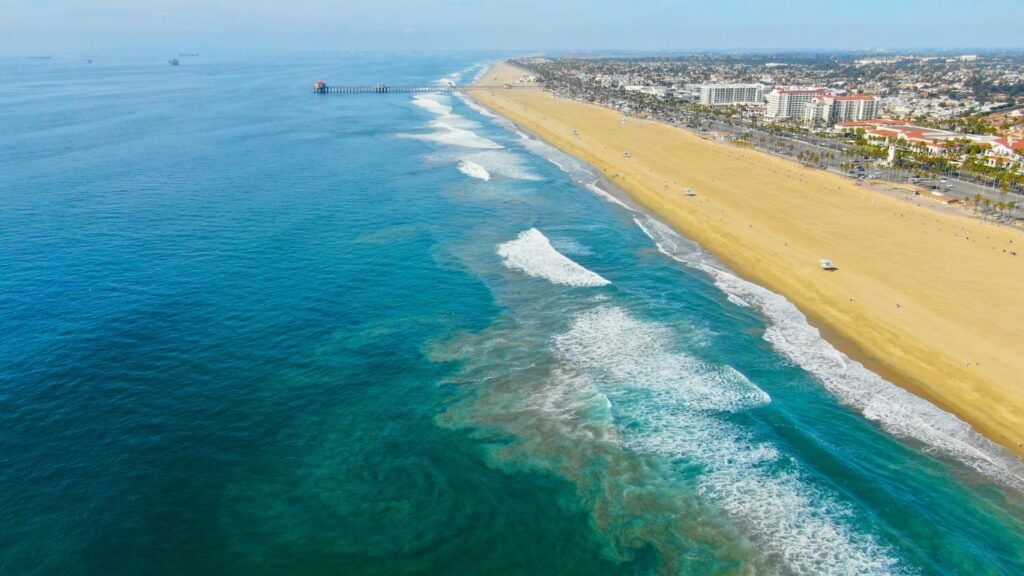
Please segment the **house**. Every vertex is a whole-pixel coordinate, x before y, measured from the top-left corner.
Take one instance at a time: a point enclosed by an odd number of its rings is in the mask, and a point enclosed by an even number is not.
[[[990,149],[986,155],[985,159],[988,166],[1009,169],[1021,169],[1024,165],[1024,140],[1009,138],[997,138],[991,144]]]
[[[991,146],[1000,138],[990,135],[963,134],[940,129],[917,126],[900,121],[880,120],[870,120],[861,122],[844,122],[836,125],[836,129],[848,131],[863,128],[867,139],[878,142],[892,142],[909,147],[922,148],[931,154],[941,154],[958,143],[966,141],[983,146]]]

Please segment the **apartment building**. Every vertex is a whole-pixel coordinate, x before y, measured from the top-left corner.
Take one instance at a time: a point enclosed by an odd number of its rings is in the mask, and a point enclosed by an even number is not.
[[[767,118],[774,119],[802,118],[804,113],[804,106],[817,97],[827,96],[826,89],[783,89],[777,88],[768,93],[768,104],[765,114]]]
[[[846,121],[857,121],[878,118],[881,114],[881,99],[878,95],[862,94],[839,96],[834,97],[831,123]]]
[[[764,87],[759,84],[704,84],[699,86],[700,104],[707,106],[726,106],[740,104],[762,104],[764,99]]]
[[[857,95],[836,96],[826,95],[813,97],[810,101],[803,105],[803,110],[800,116],[809,124],[813,126],[831,126],[839,122],[858,121],[876,118],[881,114],[881,99],[876,95],[856,94]]]

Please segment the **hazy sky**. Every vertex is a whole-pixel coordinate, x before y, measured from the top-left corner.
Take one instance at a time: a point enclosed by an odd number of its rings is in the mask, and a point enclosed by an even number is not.
[[[226,52],[262,50],[412,49],[688,49],[757,48],[1024,48],[1024,1],[983,2],[979,0],[677,0],[624,1],[600,0],[393,0],[0,0],[0,54],[125,51],[198,50]]]

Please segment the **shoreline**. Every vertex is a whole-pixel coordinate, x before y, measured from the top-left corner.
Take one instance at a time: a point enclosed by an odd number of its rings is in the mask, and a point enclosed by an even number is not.
[[[884,363],[881,359],[871,356],[859,347],[856,342],[831,329],[827,323],[823,323],[818,317],[801,308],[800,312],[804,314],[809,324],[821,333],[821,337],[846,356],[887,381],[916,395],[923,397],[922,392],[924,388],[916,381]],[[639,203],[626,191],[612,182],[595,167],[579,158],[572,157],[592,171],[595,181],[591,184],[616,201],[622,203],[627,209],[656,221],[680,234],[685,239],[694,241],[680,231],[676,230],[656,213]],[[561,152],[566,153],[527,127],[490,109],[475,99],[475,103],[485,108],[492,114],[510,123],[516,130]],[[725,269],[747,280],[752,281],[723,262],[719,262]],[[935,403],[944,411],[955,414],[949,407]],[[701,245],[700,249],[714,258],[719,258]],[[876,193],[887,194],[884,190],[871,190]],[[926,206],[927,209],[936,210],[931,206]],[[891,196],[901,201],[907,200]]]
[[[792,290],[787,289],[757,266],[751,266],[749,253],[746,260],[725,246],[708,241],[707,234],[696,233],[705,222],[685,222],[671,209],[659,210],[668,198],[680,204],[687,201],[674,196],[670,192],[656,192],[637,188],[648,183],[634,184],[626,178],[646,177],[649,183],[658,166],[628,166],[638,164],[635,158],[613,161],[614,156],[607,151],[608,145],[602,145],[606,153],[596,155],[592,153],[598,146],[591,145],[591,154],[582,154],[568,146],[565,137],[559,138],[546,137],[545,130],[550,134],[551,125],[565,118],[551,119],[545,114],[551,109],[542,109],[540,118],[536,118],[537,113],[523,105],[523,110],[535,114],[532,118],[524,114],[515,114],[494,105],[513,101],[546,106],[561,113],[571,110],[574,114],[573,121],[580,122],[578,116],[584,114],[598,114],[619,116],[618,112],[579,102],[555,97],[538,89],[510,91],[500,96],[493,94],[469,96],[473,101],[512,123],[518,129],[589,166],[598,179],[597,186],[605,193],[625,203],[633,209],[666,225],[699,245],[742,278],[780,294],[795,305],[822,337],[838,350],[885,380],[931,403],[967,423],[976,431],[1018,456],[1024,454],[1024,408],[1019,401],[1006,402],[1007,398],[1019,399],[1021,394],[1014,395],[1014,381],[1004,381],[1003,394],[989,396],[990,386],[981,386],[982,390],[960,380],[960,373],[950,378],[959,380],[946,387],[932,383],[934,379],[922,378],[922,367],[928,368],[927,362],[939,359],[946,366],[935,366],[931,374],[948,374],[942,371],[952,364],[952,358],[936,358],[938,350],[928,350],[914,357],[901,349],[887,355],[884,345],[887,341],[898,341],[908,333],[884,333],[880,327],[862,321],[855,328],[862,329],[869,336],[882,336],[882,351],[877,342],[864,343],[871,338],[864,337],[848,325],[836,322],[835,316],[794,295]],[[954,219],[953,225],[972,226],[960,220],[972,220],[967,217],[934,210],[929,206],[922,206],[880,191],[859,187],[855,193],[861,194],[872,204],[899,203],[907,210],[927,211],[935,218]],[[750,161],[750,154],[756,155],[754,160],[766,164],[769,170],[779,171],[772,163],[785,163],[790,165],[783,168],[791,180],[794,175],[802,180],[807,176],[819,180],[823,178],[844,179],[831,174],[807,175],[812,169],[756,151],[743,150],[742,160]],[[725,162],[733,161],[740,156],[739,151],[723,149],[727,144],[709,142],[673,142],[669,144],[700,146],[706,152],[729,157]],[[671,132],[668,136],[679,141],[687,138],[672,131],[685,132],[682,128],[647,120],[622,118],[622,125],[630,124],[643,130],[648,125],[658,125],[659,132]],[[990,406],[1010,413],[997,422],[988,417]],[[496,64],[478,77],[483,78],[503,66],[506,76],[511,68],[508,64]],[[712,168],[701,175],[713,183],[715,173]],[[720,222],[713,223],[722,227],[735,229],[738,225]],[[612,177],[609,169],[613,166],[622,168],[621,175],[617,170]],[[590,132],[586,123],[579,125],[582,132]],[[983,235],[991,230],[973,231]],[[690,140],[696,140],[698,136],[690,134]],[[659,179],[667,176],[658,172]],[[725,230],[726,239],[730,230]]]

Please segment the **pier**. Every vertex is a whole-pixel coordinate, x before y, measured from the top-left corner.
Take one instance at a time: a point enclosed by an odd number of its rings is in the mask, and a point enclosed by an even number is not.
[[[504,89],[525,88],[528,86],[512,85],[455,85],[451,84],[443,85],[390,85],[386,84],[368,85],[329,85],[319,80],[313,86],[313,92],[319,94],[354,94],[427,93],[462,93],[477,90],[497,90]]]

